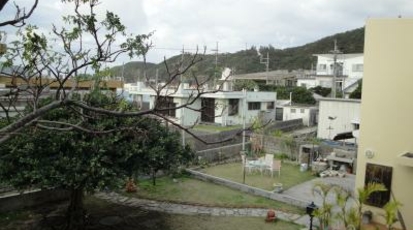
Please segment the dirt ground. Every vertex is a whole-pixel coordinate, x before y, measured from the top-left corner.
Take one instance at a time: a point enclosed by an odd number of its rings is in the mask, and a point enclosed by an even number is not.
[[[282,221],[278,221],[274,223],[265,223],[264,218],[248,217],[222,217],[202,216],[194,215],[190,216],[186,215],[172,215],[163,213],[147,211],[139,209],[105,202],[93,197],[88,197],[85,202],[85,206],[88,211],[86,230],[159,230],[214,230],[218,229],[225,230],[230,230],[234,229],[243,230],[248,230],[252,229],[261,230],[279,229],[288,230],[295,230],[300,229],[300,226],[290,223]],[[59,204],[46,205],[35,209],[5,214],[0,213],[0,229],[5,230],[59,230],[65,224],[65,217],[64,215],[67,204],[63,203]]]
[[[155,212],[150,212],[134,208],[107,203],[93,198],[88,198],[85,204],[87,211],[86,219],[87,221],[87,230],[115,230],[119,229],[126,230],[139,229],[146,230],[163,229],[167,230],[170,229],[165,223],[165,215]],[[10,230],[52,230],[59,229],[65,224],[65,209],[67,204],[63,203],[58,204],[51,204],[29,210],[25,210],[26,213],[29,212],[29,214],[24,215],[20,218],[14,219],[7,223],[2,223],[1,229]]]

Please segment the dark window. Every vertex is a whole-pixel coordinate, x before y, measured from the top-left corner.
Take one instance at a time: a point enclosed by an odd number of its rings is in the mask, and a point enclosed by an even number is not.
[[[368,163],[366,166],[365,183],[366,186],[369,183],[380,183],[384,185],[386,187],[387,191],[381,192],[376,192],[372,193],[366,203],[366,204],[377,207],[383,207],[390,199],[391,186],[392,178],[392,167],[385,166],[381,165],[372,164]]]
[[[296,109],[290,109],[291,113],[296,113]]]
[[[248,110],[260,110],[261,104],[260,102],[249,102],[248,105]]]
[[[202,98],[202,103],[201,101],[202,106],[201,115],[201,121],[204,122],[214,123],[215,119],[215,99],[211,98]]]
[[[274,109],[274,102],[268,102],[267,105],[267,110]]]
[[[239,99],[229,99],[229,116],[233,116],[238,114],[239,103]]]
[[[175,117],[176,115],[176,111],[175,106],[176,108],[176,103],[173,102],[173,98],[171,97],[160,97],[158,101],[158,104],[157,108],[161,111],[158,112],[166,116]],[[164,109],[166,110],[163,110]]]
[[[283,119],[283,108],[276,108],[276,115],[275,120],[278,121],[282,121]]]

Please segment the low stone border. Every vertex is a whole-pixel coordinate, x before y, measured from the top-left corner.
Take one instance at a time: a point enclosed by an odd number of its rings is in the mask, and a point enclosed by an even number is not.
[[[280,193],[276,193],[262,189],[254,187],[244,184],[221,178],[210,175],[191,169],[186,169],[186,173],[187,172],[195,178],[202,180],[225,186],[234,189],[254,195],[260,196],[285,203],[295,206],[305,208],[308,204],[308,202]]]

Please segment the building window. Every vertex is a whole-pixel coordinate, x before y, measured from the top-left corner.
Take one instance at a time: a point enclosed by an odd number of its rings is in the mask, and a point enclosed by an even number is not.
[[[274,102],[268,102],[267,105],[267,110],[275,109],[274,108]]]
[[[276,108],[276,113],[275,120],[278,121],[282,121],[283,119],[283,108]]]
[[[173,102],[173,98],[171,97],[160,97],[158,101],[159,105],[158,104],[157,109],[161,110],[158,112],[166,116],[175,117],[176,115],[176,103]],[[161,109],[166,109],[164,110]]]
[[[292,109],[294,108],[290,109],[291,113],[296,113],[296,109]]]
[[[304,113],[305,110],[304,109],[300,109],[300,112],[303,113]]]
[[[327,65],[325,64],[319,64],[318,67],[318,71],[326,71],[327,69]]]
[[[373,206],[382,208],[390,199],[391,186],[392,180],[392,167],[380,165],[375,164],[367,163],[366,167],[365,182],[365,186],[370,183],[380,183],[384,185],[386,187],[387,191],[380,192],[376,192],[372,193],[366,203],[367,204]]]
[[[261,104],[260,102],[249,102],[248,105],[248,110],[260,110]]]
[[[363,72],[363,64],[353,64],[352,67],[352,72]]]
[[[227,115],[232,116],[234,116],[238,114],[239,103],[239,99],[229,99],[229,114]]]

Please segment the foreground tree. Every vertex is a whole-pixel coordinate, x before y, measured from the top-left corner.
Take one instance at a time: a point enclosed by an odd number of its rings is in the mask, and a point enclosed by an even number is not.
[[[114,117],[131,117],[154,116],[166,120],[171,124],[185,130],[199,140],[203,142],[187,128],[181,126],[173,120],[164,115],[167,110],[186,108],[192,111],[191,105],[204,94],[220,91],[221,87],[208,90],[203,86],[212,79],[208,78],[201,81],[195,76],[190,76],[195,83],[192,89],[192,93],[186,102],[176,107],[165,107],[168,96],[176,90],[168,90],[169,85],[180,85],[180,76],[187,72],[192,66],[201,61],[197,54],[186,58],[172,68],[165,63],[167,71],[163,85],[152,87],[157,98],[152,109],[130,112],[113,110],[105,108],[98,108],[78,100],[73,100],[72,95],[80,82],[79,75],[83,75],[89,72],[94,72],[97,77],[101,72],[101,67],[106,63],[115,62],[120,55],[127,55],[131,57],[145,56],[151,46],[149,39],[152,33],[134,36],[127,34],[125,26],[121,22],[119,17],[113,13],[108,11],[105,15],[99,15],[95,8],[99,6],[100,0],[63,0],[63,2],[74,5],[74,13],[63,17],[66,27],[60,28],[53,26],[52,33],[55,38],[51,40],[46,36],[40,33],[36,26],[27,26],[17,32],[20,40],[13,42],[2,57],[3,63],[2,74],[9,78],[10,88],[0,93],[0,97],[8,98],[7,103],[0,104],[0,108],[8,115],[10,111],[19,112],[15,109],[18,100],[22,95],[26,96],[33,108],[32,112],[27,114],[20,114],[20,118],[12,121],[8,116],[8,125],[0,129],[0,144],[5,141],[25,127],[31,126],[46,113],[59,108],[70,107]],[[39,107],[39,100],[51,84],[57,84],[59,88],[54,92],[54,98],[47,106]],[[82,127],[86,130],[93,132],[92,130]]]
[[[83,120],[77,119],[76,114],[82,112],[68,109],[56,109],[44,115],[45,120],[38,120],[39,126],[28,127],[21,131],[19,135],[14,137],[3,144],[0,153],[0,178],[17,188],[24,190],[30,188],[60,188],[71,191],[70,202],[67,211],[67,222],[64,229],[83,229],[85,225],[85,211],[83,207],[83,198],[84,192],[92,193],[96,190],[108,187],[119,187],[130,175],[130,169],[136,169],[138,164],[142,166],[141,170],[145,170],[147,159],[147,153],[155,149],[147,149],[147,143],[157,141],[156,150],[165,149],[171,156],[162,160],[164,164],[155,168],[169,170],[183,163],[182,153],[184,151],[176,137],[165,131],[158,121],[151,118],[119,118],[101,115],[89,112],[83,112]],[[102,94],[94,92],[86,97],[87,104],[100,108],[125,109],[124,104]],[[79,121],[90,129],[101,130],[90,133],[80,130]],[[68,123],[72,124],[72,130],[62,125]],[[42,126],[46,123],[50,126]],[[149,124],[154,128],[148,128]]]

